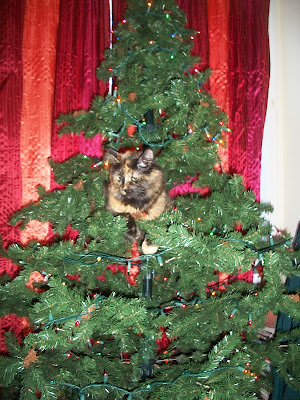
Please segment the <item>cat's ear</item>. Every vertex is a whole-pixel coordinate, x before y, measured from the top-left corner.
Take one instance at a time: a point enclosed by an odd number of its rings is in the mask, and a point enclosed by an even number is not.
[[[110,164],[116,164],[120,162],[120,155],[116,150],[109,148],[107,148],[105,153],[103,157],[104,161],[109,163]]]
[[[148,149],[145,149],[141,156],[139,158],[137,164],[138,167],[144,169],[149,169],[153,164],[154,158],[154,154],[152,149],[150,148],[146,148]]]

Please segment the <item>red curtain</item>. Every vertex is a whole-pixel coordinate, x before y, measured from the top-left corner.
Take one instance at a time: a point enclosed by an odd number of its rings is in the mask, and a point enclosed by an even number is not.
[[[25,1],[13,0],[9,2],[1,2],[0,9],[0,55],[1,59],[0,64],[1,71],[0,80],[0,227],[0,231],[4,244],[13,241],[19,240],[20,236],[16,229],[10,226],[7,221],[7,216],[17,209],[21,206],[21,190],[22,176],[20,154],[20,130],[22,95],[22,75],[23,71],[22,58],[22,47]],[[0,275],[7,274],[14,277],[19,269],[4,259],[0,259]]]
[[[269,0],[208,0],[204,1],[192,0],[178,0],[178,5],[187,12],[188,26],[200,32],[196,37],[195,41],[194,52],[202,58],[201,68],[212,67],[212,73],[209,83],[209,90],[219,106],[226,112],[229,118],[229,127],[233,133],[226,134],[227,146],[219,150],[224,169],[230,173],[235,173],[243,175],[245,187],[254,191],[259,201],[260,193],[261,149],[268,94],[270,63],[268,31]]]
[[[85,1],[81,0],[60,0],[60,19],[58,29],[57,52],[57,59],[55,75],[55,94],[53,108],[53,122],[51,156],[57,161],[62,161],[79,152],[92,156],[102,156],[102,141],[100,135],[91,140],[85,140],[83,136],[64,137],[58,137],[55,119],[62,113],[66,113],[78,110],[87,110],[93,97],[97,94],[105,95],[107,88],[107,84],[98,80],[95,72],[103,57],[103,51],[109,47],[109,3],[92,0]]]
[[[5,244],[21,239],[24,243],[31,237],[41,238],[49,234],[48,227],[34,223],[27,232],[21,234],[7,223],[8,215],[29,201],[37,199],[36,186],[42,184],[49,190],[55,187],[47,160],[49,156],[60,162],[78,152],[92,156],[102,156],[102,136],[87,140],[82,136],[58,137],[55,120],[59,114],[89,108],[91,100],[95,94],[105,94],[108,82],[100,82],[96,79],[95,70],[103,58],[103,50],[109,46],[110,32],[109,0],[5,0],[0,2],[1,77],[0,86],[1,105],[0,120],[0,233]],[[201,57],[200,69],[210,67],[214,70],[207,86],[219,105],[229,115],[229,128],[233,131],[227,135],[228,146],[220,151],[225,170],[231,173],[239,173],[243,175],[246,188],[252,189],[259,200],[261,146],[268,91],[269,71],[268,22],[269,0],[177,0],[178,4],[187,14],[187,26],[199,32],[195,37],[193,52]],[[123,18],[126,0],[112,0],[113,27]],[[12,276],[17,273],[17,268],[4,259],[0,263],[0,274],[7,272]]]
[[[229,171],[243,175],[246,187],[251,189],[255,192],[258,200],[260,192],[261,149],[267,102],[270,64],[269,55],[268,26],[269,0],[252,0],[246,1],[230,0],[229,27],[230,48],[229,55],[229,117],[232,133],[229,137]]]
[[[27,0],[24,12],[24,19],[22,49],[22,62],[23,68],[22,81],[22,94],[20,136],[20,151],[22,180],[21,205],[37,199],[36,185],[43,185],[46,189],[50,189],[50,167],[47,161],[51,151],[51,138],[50,134],[52,122],[52,107],[54,96],[57,26],[59,19],[59,0],[47,1],[41,8],[39,0]],[[26,242],[32,237],[42,238],[48,236],[48,225],[31,222],[29,228],[20,234],[22,242]]]

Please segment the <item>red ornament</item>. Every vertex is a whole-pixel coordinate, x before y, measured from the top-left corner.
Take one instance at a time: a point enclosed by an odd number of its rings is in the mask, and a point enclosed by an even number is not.
[[[121,355],[121,359],[123,362],[130,363],[131,355],[129,352],[122,352]]]
[[[5,341],[6,332],[12,332],[16,337],[19,344],[21,344],[23,339],[28,333],[32,332],[29,322],[27,317],[20,317],[15,314],[8,314],[0,318],[0,353],[6,355],[8,354],[8,352]]]
[[[242,225],[239,221],[237,222],[236,222],[234,226],[234,230],[241,233],[243,235],[244,235],[248,232],[245,230],[244,230]]]
[[[78,327],[80,323],[80,320],[76,320],[75,325],[75,327]]]
[[[97,279],[103,282],[107,281],[106,280],[105,276],[105,272],[104,271],[101,275],[96,278]]]
[[[62,237],[62,240],[65,241],[69,241],[75,244],[77,240],[79,235],[79,231],[77,230],[73,230],[71,226],[72,225],[68,225]]]
[[[5,262],[2,262],[0,266],[0,276],[7,274],[8,275],[12,278],[14,278],[19,275],[20,272],[22,268],[20,265],[16,265],[11,262],[6,262],[9,260],[5,260]]]
[[[128,137],[133,137],[136,131],[137,127],[135,125],[131,125],[127,127],[127,131]]]
[[[66,277],[72,281],[82,282],[80,280],[80,274],[76,274],[72,275],[70,274],[66,274]]]
[[[28,279],[26,287],[27,287],[32,290],[38,292],[36,293],[41,293],[45,291],[47,289],[45,288],[38,288],[34,286],[34,283],[39,283],[46,282],[45,277],[46,276],[42,275],[39,271],[33,271],[30,275],[29,279]]]
[[[131,254],[131,258],[133,259],[137,258],[137,260],[134,260],[129,272],[126,276],[126,278],[129,284],[133,286],[137,286],[136,279],[140,272],[138,266],[141,262],[138,258],[140,257],[140,253],[139,251],[137,242],[136,241],[132,243]]]
[[[213,166],[214,170],[215,170],[220,174],[224,173],[223,172],[222,166],[220,162],[216,162],[218,163],[215,163],[214,168]]]
[[[160,339],[156,340],[157,346],[157,352],[160,353],[166,350],[171,342],[171,341],[168,337],[166,333],[167,328],[163,327],[159,327],[160,331],[162,331],[162,334]]]
[[[126,267],[125,265],[113,264],[108,264],[106,267],[106,269],[111,271],[114,275],[115,274],[118,272],[120,272],[124,274],[126,273]]]
[[[134,259],[133,260],[130,266],[130,270],[128,271],[126,265],[118,264],[108,264],[106,267],[107,270],[111,270],[113,274],[115,274],[119,272],[123,273],[126,277],[128,283],[132,286],[137,286],[136,279],[140,272],[138,265],[142,262],[137,258],[140,256],[140,252],[139,252],[137,243],[136,241],[132,243],[131,254],[131,259]]]
[[[202,188],[200,187],[195,187],[194,188],[193,183],[198,180],[198,176],[196,175],[188,180],[184,183],[177,185],[169,191],[169,195],[172,199],[178,196],[182,196],[191,193],[199,193],[202,197],[206,197],[210,195],[210,188],[206,186]]]
[[[222,272],[215,270],[214,274],[218,275],[219,279],[216,281],[212,281],[207,284],[206,289],[207,294],[214,295],[215,291],[219,291],[221,292],[225,291],[227,286],[228,286],[237,280],[244,281],[248,283],[251,283],[255,285],[261,283],[263,275],[263,266],[258,260],[251,265],[251,269],[243,273],[239,272],[235,274],[230,274]]]
[[[218,291],[222,292],[226,290],[226,286],[230,284],[231,282],[232,275],[227,273],[223,273],[219,271],[215,270],[214,273],[215,274],[219,276],[219,277],[218,281],[213,281],[208,283],[207,286],[206,291],[208,294],[212,294],[212,289],[213,291],[214,294],[216,290],[220,290]]]

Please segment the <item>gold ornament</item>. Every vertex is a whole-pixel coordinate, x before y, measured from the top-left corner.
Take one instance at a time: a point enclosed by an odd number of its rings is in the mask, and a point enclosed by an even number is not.
[[[298,303],[300,298],[299,294],[293,294],[288,297],[290,298],[296,303]]]
[[[183,42],[183,38],[181,36],[177,35],[175,35],[174,38],[182,42]]]
[[[30,363],[35,363],[38,359],[37,352],[32,348],[31,348],[28,353],[24,360],[24,364],[26,369],[28,369],[30,365]]]
[[[134,92],[130,92],[127,97],[130,102],[134,101],[137,97],[137,94]]]
[[[137,31],[137,29],[129,25],[128,28],[130,31],[135,32]]]
[[[77,190],[82,190],[83,188],[83,181],[81,178],[74,186],[73,184],[73,188]]]
[[[81,320],[84,320],[82,321],[89,319],[90,319],[96,308],[96,305],[92,305],[87,309],[87,313],[82,315],[81,316]]]
[[[210,104],[207,102],[205,102],[201,100],[200,101],[201,106],[205,107],[209,107]]]

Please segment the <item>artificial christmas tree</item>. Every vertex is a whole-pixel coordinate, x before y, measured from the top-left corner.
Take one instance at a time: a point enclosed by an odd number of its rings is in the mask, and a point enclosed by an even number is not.
[[[88,112],[76,112],[59,119],[62,134],[85,132],[85,138],[101,133],[106,137],[106,148],[123,154],[128,150],[141,153],[150,148],[159,167],[163,172],[172,206],[156,218],[146,218],[142,211],[133,217],[139,232],[144,232],[153,249],[144,252],[141,241],[127,240],[128,216],[114,214],[106,209],[107,197],[104,190],[112,167],[108,158],[92,159],[84,155],[78,155],[60,163],[50,160],[59,189],[49,192],[39,187],[40,200],[25,207],[11,218],[11,223],[22,228],[32,219],[50,223],[54,234],[49,243],[32,243],[28,246],[12,245],[2,254],[22,267],[19,276],[1,288],[2,315],[7,316],[17,311],[24,324],[16,339],[8,326],[1,324],[1,333],[11,331],[4,339],[9,357],[1,357],[2,398],[43,399],[147,399],[252,399],[259,398],[259,389],[268,385],[265,376],[268,365],[266,361],[279,346],[276,342],[260,343],[256,330],[263,327],[266,313],[270,310],[277,314],[280,310],[299,320],[298,304],[285,291],[283,277],[296,272],[289,253],[290,237],[272,236],[272,228],[261,214],[272,209],[256,202],[253,193],[245,191],[241,177],[224,174],[217,150],[222,143],[222,132],[227,131],[226,117],[204,88],[210,71],[200,72],[197,68],[199,60],[190,54],[195,33],[185,28],[185,17],[174,2],[158,0],[154,2],[139,0],[128,4],[127,14],[115,33],[115,43],[98,70],[98,78],[110,81],[111,90],[105,98],[97,96]],[[290,363],[282,375],[296,387],[299,382],[296,365]],[[292,351],[296,360],[297,349],[292,343],[283,350],[282,359],[287,359]],[[286,335],[286,341],[293,340],[297,332],[293,331]]]

